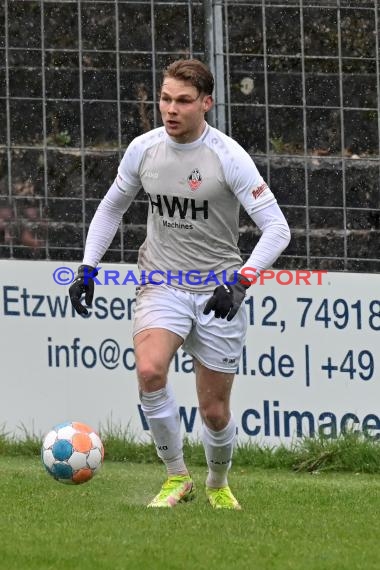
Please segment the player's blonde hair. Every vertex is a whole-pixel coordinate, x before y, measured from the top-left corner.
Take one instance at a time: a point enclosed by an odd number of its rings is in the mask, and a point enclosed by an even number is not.
[[[164,70],[163,77],[164,79],[168,77],[188,82],[195,87],[196,87],[199,92],[211,96],[214,88],[214,78],[208,66],[198,59],[179,59],[172,63]]]

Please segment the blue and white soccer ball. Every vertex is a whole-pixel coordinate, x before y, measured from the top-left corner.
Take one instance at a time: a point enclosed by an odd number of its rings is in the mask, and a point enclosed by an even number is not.
[[[80,422],[69,422],[57,425],[47,433],[43,440],[41,452],[41,459],[48,473],[57,481],[68,484],[80,484],[89,481],[99,471],[104,459],[104,448],[101,440],[98,434],[89,426]]]

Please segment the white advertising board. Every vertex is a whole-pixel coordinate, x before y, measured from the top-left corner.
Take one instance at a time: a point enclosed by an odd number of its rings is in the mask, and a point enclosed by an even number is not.
[[[232,405],[240,440],[272,445],[286,444],[305,435],[316,435],[319,431],[331,438],[348,429],[364,432],[372,439],[380,439],[380,276],[363,274],[274,271],[250,288],[245,304],[249,323],[246,343],[233,390]],[[17,435],[21,428],[40,436],[57,423],[70,420],[85,421],[97,429],[109,427],[127,429],[139,439],[147,439],[147,428],[139,405],[131,330],[135,295],[134,279],[138,278],[137,266],[124,264],[102,264],[92,309],[86,318],[76,315],[68,299],[68,283],[78,265],[73,263],[1,260],[0,267],[1,391],[0,396],[0,427]],[[173,362],[169,374],[180,409],[183,431],[190,439],[199,437],[200,422],[191,358],[180,349]]]

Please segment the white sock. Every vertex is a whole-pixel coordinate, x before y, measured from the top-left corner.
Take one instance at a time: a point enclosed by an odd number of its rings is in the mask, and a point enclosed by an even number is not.
[[[204,446],[208,469],[208,475],[206,481],[206,486],[217,488],[223,487],[228,485],[227,475],[232,463],[232,456],[236,438],[236,424],[232,415],[226,427],[219,431],[213,431],[203,424],[202,429],[202,441]]]
[[[183,446],[180,428],[180,419],[178,409],[171,388],[168,386],[154,392],[148,393],[140,392],[141,407],[146,417],[156,448],[157,454],[164,463],[167,469],[168,475],[183,474],[188,473],[183,456]]]

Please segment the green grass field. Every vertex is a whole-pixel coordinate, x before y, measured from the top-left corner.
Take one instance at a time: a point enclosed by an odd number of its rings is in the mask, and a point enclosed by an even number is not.
[[[354,473],[297,473],[282,469],[261,470],[250,467],[234,466],[230,476],[230,483],[244,508],[240,512],[214,511],[206,504],[203,488],[205,467],[190,465],[198,490],[195,501],[166,510],[145,509],[146,502],[158,491],[164,476],[163,466],[157,464],[106,462],[97,476],[89,483],[79,486],[66,486],[49,478],[37,457],[0,457],[0,570],[104,570],[225,570],[229,569],[260,570],[380,570],[379,528],[380,477],[376,474]]]

